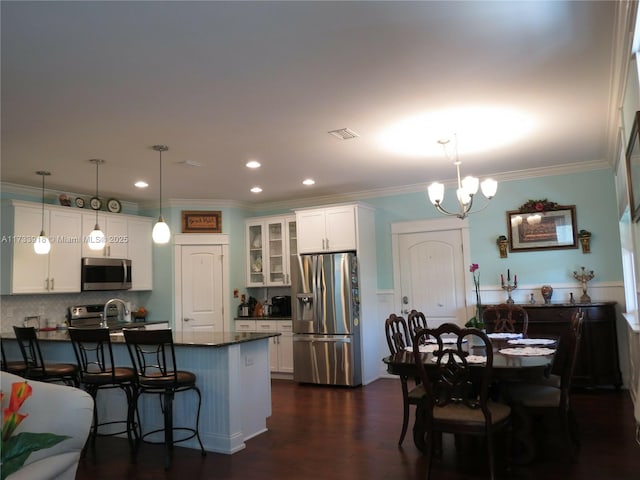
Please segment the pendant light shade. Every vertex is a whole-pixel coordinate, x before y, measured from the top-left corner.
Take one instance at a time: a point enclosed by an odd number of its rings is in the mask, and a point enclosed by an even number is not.
[[[44,227],[44,191],[45,177],[51,175],[51,173],[47,171],[37,171],[36,173],[42,177],[42,212],[41,231],[39,235],[34,243],[34,250],[36,254],[47,254],[50,252],[51,246],[50,242],[48,238],[45,234]]]
[[[169,227],[164,220],[162,212],[162,152],[168,151],[168,146],[164,145],[155,145],[151,148],[159,152],[160,159],[159,172],[160,170],[159,187],[159,218],[152,231],[152,238],[155,244],[164,244],[168,243],[171,237],[171,232]]]
[[[87,242],[89,249],[94,250],[100,250],[104,249],[105,245],[106,238],[104,234],[101,230],[98,223],[98,212],[99,208],[96,208],[96,221],[94,229],[87,238]],[[96,189],[95,198],[99,206],[99,192],[98,188],[99,180],[99,165],[105,163],[105,160],[99,159],[90,159],[89,162],[96,164]]]

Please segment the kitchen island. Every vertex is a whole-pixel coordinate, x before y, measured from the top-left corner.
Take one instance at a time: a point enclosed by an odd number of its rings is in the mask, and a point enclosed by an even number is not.
[[[245,441],[267,430],[266,418],[271,415],[271,390],[269,360],[269,337],[281,335],[277,333],[244,333],[174,332],[175,349],[179,369],[192,371],[197,377],[197,384],[202,393],[202,406],[199,425],[201,438],[206,450],[219,453],[232,454],[245,448]],[[48,362],[76,362],[67,330],[38,333],[43,355]],[[126,401],[123,393],[118,389],[100,391],[97,403],[101,421],[123,419],[126,415]],[[197,397],[194,391],[177,394],[174,409],[174,426],[190,426],[194,425]],[[162,427],[163,423],[157,396],[143,394],[139,403],[143,432]],[[115,360],[118,365],[130,366],[131,362],[122,334],[114,332],[112,339]],[[2,333],[2,343],[8,358],[13,360],[21,357],[13,332]],[[196,438],[177,445],[198,449]]]

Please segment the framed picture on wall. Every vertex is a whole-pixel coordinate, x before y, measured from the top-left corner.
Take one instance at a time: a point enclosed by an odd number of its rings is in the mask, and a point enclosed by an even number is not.
[[[626,153],[626,164],[630,211],[633,221],[637,222],[640,218],[640,140],[639,136],[640,120],[640,112],[636,112],[632,128]]]
[[[222,219],[220,211],[182,211],[182,233],[222,233]]]
[[[507,212],[507,221],[509,236],[509,247],[512,252],[551,249],[565,249],[578,248],[576,221],[576,207],[572,206],[562,206],[557,209],[524,213],[519,210]]]

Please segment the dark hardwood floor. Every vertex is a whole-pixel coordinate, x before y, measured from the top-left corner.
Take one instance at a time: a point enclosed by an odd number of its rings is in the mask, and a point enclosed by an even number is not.
[[[399,382],[394,379],[381,379],[365,387],[352,389],[300,385],[286,380],[274,380],[272,391],[273,414],[268,420],[269,431],[248,441],[244,450],[232,456],[210,453],[204,458],[195,450],[175,447],[173,468],[166,473],[163,469],[163,451],[161,446],[142,444],[136,465],[130,463],[128,445],[124,438],[98,437],[96,453],[90,451],[80,464],[76,478],[80,480],[116,479],[176,479],[185,480],[208,479],[326,479],[331,478],[355,480],[425,479],[425,460],[414,445],[409,432],[402,448],[396,446],[401,424],[401,395]],[[548,480],[600,479],[633,480],[640,478],[640,446],[635,443],[635,428],[632,403],[627,391],[580,391],[573,395],[573,404],[580,426],[582,446],[577,463],[570,463],[551,442],[544,458],[524,467],[514,467],[510,473],[502,472],[501,478]],[[466,453],[456,452],[452,439],[445,435],[443,458],[434,464],[432,474],[434,480],[459,480],[488,478],[483,446]]]

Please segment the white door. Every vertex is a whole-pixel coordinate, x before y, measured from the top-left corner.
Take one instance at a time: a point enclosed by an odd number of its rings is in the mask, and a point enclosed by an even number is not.
[[[465,297],[465,272],[462,245],[462,230],[445,230],[441,231],[402,234],[398,236],[400,284],[402,310],[405,315],[413,309],[423,312],[430,328],[436,327],[443,323],[456,323],[462,326],[467,320]]]
[[[183,246],[181,259],[182,295],[182,331],[205,331],[224,332],[223,317],[223,299],[222,246],[206,245],[204,246]]]

